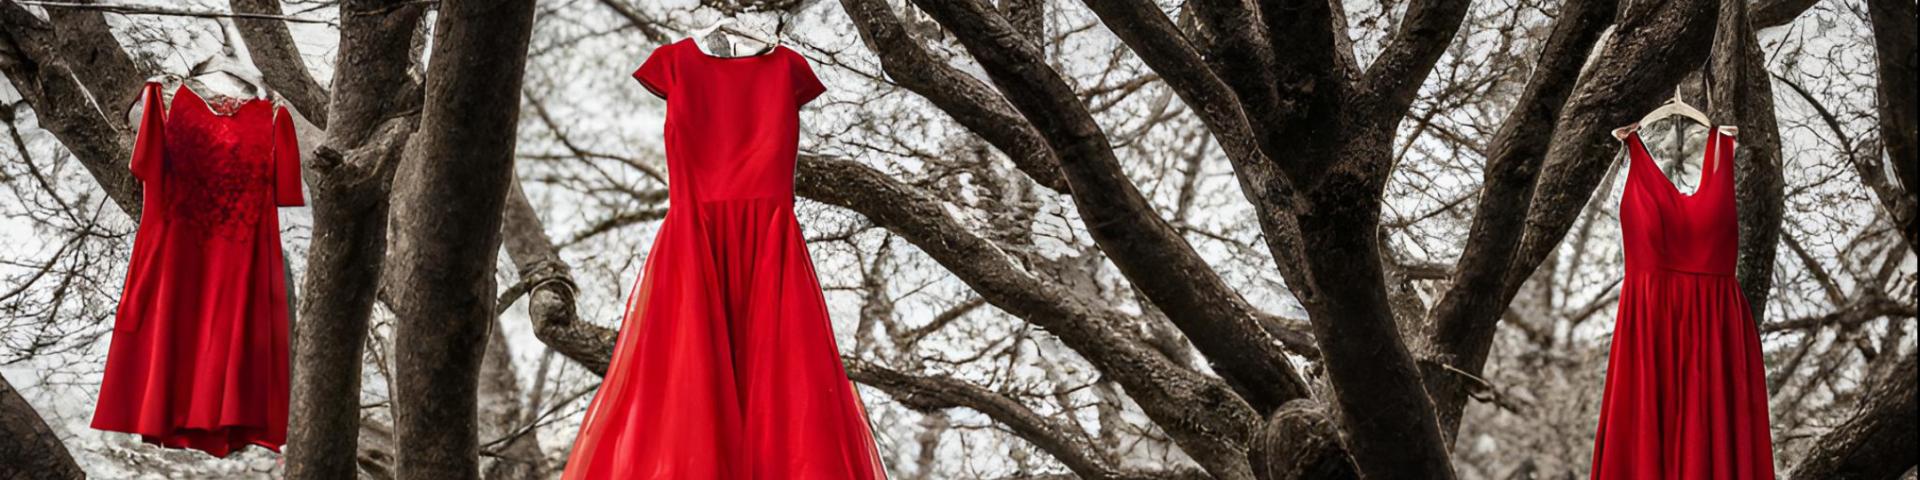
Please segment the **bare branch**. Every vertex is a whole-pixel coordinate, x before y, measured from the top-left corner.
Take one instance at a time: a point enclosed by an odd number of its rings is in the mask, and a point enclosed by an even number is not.
[[[1059,170],[1058,160],[1038,131],[1009,104],[1006,99],[983,82],[936,59],[907,32],[885,0],[842,0],[841,4],[861,33],[862,39],[880,60],[882,69],[901,86],[923,97],[1010,158],[1018,168],[1038,183],[1056,191],[1066,191],[1067,185]]]
[[[242,18],[234,21],[248,48],[250,58],[263,75],[266,83],[286,98],[301,115],[320,128],[327,128],[329,95],[311,75],[287,27],[282,21]],[[239,14],[250,14],[266,16],[279,16],[282,11],[279,0],[230,0],[230,8]]]
[[[1356,97],[1370,99],[1363,103],[1363,110],[1373,121],[1397,124],[1404,115],[1440,57],[1451,44],[1471,4],[1471,0],[1413,0],[1407,7],[1399,29],[1390,42],[1365,72],[1356,90]]]
[[[20,4],[38,6],[54,9],[68,9],[93,10],[124,15],[143,15],[206,18],[222,18],[274,20],[297,23],[332,24],[329,20],[310,19],[270,13],[213,12],[151,6],[96,3],[52,2],[29,0],[16,0]]]
[[[1306,388],[1286,359],[1282,347],[1257,326],[1255,310],[1223,281],[1166,220],[1157,213],[1120,166],[1103,131],[1072,90],[1048,64],[1034,43],[1021,40],[1008,22],[979,0],[944,2],[918,1],[919,5],[959,38],[1010,102],[1033,122],[1058,155],[1078,210],[1095,241],[1122,273],[1164,312],[1258,411],[1269,411],[1288,400],[1306,397]]]

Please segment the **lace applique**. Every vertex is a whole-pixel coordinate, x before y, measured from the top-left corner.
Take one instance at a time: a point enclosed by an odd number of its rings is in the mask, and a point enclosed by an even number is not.
[[[242,241],[252,237],[264,211],[270,211],[272,180],[269,159],[271,154],[270,129],[264,127],[268,122],[245,116],[208,118],[197,122],[174,122],[168,132],[169,160],[166,164],[166,176],[171,195],[170,213],[175,218],[196,226],[211,235],[230,240]],[[253,122],[262,124],[261,128],[248,128]]]

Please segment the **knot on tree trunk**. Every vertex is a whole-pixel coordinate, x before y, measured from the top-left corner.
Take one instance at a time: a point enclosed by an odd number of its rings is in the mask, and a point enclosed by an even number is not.
[[[1263,427],[1256,433],[1250,446],[1249,456],[1256,478],[1260,480],[1334,479],[1358,478],[1357,473],[1340,444],[1338,429],[1327,405],[1319,401],[1308,399],[1297,399],[1284,404],[1270,416]]]

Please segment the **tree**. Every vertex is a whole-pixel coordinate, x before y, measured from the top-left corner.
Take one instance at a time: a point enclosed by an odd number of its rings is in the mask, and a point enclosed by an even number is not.
[[[500,243],[502,213],[511,179],[520,88],[533,16],[533,1],[448,3],[439,6],[419,132],[403,158],[393,194],[395,229],[390,249],[396,263],[386,279],[398,325],[395,334],[397,373],[393,398],[399,448],[396,476],[403,479],[479,478],[478,377],[496,312],[493,270]]]
[[[797,180],[799,195],[853,213],[886,240],[858,249],[861,308],[856,337],[884,342],[850,347],[849,375],[924,416],[929,433],[940,431],[954,409],[973,410],[1080,478],[1431,478],[1478,465],[1453,439],[1475,430],[1469,405],[1526,412],[1512,362],[1566,375],[1582,362],[1567,333],[1606,310],[1608,295],[1568,278],[1605,260],[1598,246],[1617,143],[1607,134],[1682,86],[1741,128],[1742,280],[1767,332],[1807,332],[1784,351],[1776,397],[1798,405],[1813,390],[1850,391],[1835,370],[1913,371],[1897,361],[1912,305],[1881,293],[1910,283],[1897,255],[1876,253],[1837,273],[1790,228],[1784,135],[1757,29],[1791,22],[1815,2],[1632,2],[1576,0],[1519,9],[1550,15],[1485,24],[1467,1],[1415,0],[1402,11],[1313,2],[1147,2],[840,1],[865,51],[813,51],[853,72],[866,55],[878,61],[873,83],[905,92],[964,131],[923,160],[925,175],[903,175],[876,148],[804,153]],[[408,477],[477,476],[476,460],[511,442],[522,459],[545,411],[518,412],[494,317],[523,297],[539,340],[591,372],[604,372],[615,335],[581,306],[584,290],[620,290],[585,279],[561,256],[592,237],[657,220],[666,180],[644,160],[604,152],[547,111],[543,92],[521,89],[519,67],[459,73],[479,60],[526,61],[528,10],[471,19],[442,4],[437,26],[420,24],[429,6],[413,2],[344,1],[336,75],[322,88],[300,62],[276,1],[234,0],[235,21],[268,81],[328,136],[306,161],[315,220],[296,345],[296,411],[288,476],[327,479],[371,471]],[[117,177],[127,126],[104,111],[143,76],[94,9],[50,9],[51,23],[10,2],[1,6],[0,65],[28,105],[118,205],[137,205],[138,186]],[[1061,347],[1045,389],[967,375],[904,352],[970,316],[1005,316],[1013,343]],[[1394,211],[1398,175],[1418,175],[1437,155],[1418,139],[1483,161],[1458,164],[1481,183],[1446,199],[1430,216],[1455,216],[1457,254],[1408,255],[1408,214]],[[1890,466],[1878,452],[1912,431],[1912,411],[1875,394],[1803,462],[1808,473],[1833,465]],[[1899,58],[1912,58],[1911,2],[1869,2],[1880,65],[1880,131],[1899,133]],[[896,321],[893,275],[923,257],[961,286],[960,299],[916,326]],[[376,302],[395,312],[394,427],[362,416],[362,358],[384,356],[383,336],[368,333]],[[1223,159],[1252,226],[1246,243],[1218,239],[1193,212],[1210,159]],[[1896,138],[1884,141],[1896,175],[1868,147],[1842,149],[1897,226],[1913,219]],[[633,204],[556,243],[539,197],[555,190],[589,192]],[[1119,42],[1107,68],[1136,78],[1086,80],[1062,38],[1110,35]],[[590,2],[654,43],[666,41],[681,20],[618,0]],[[1781,275],[1817,278],[1827,310],[1766,312]],[[637,184],[582,180],[539,167],[585,159],[646,172]],[[523,98],[557,156],[529,164],[525,136],[508,136]],[[1269,271],[1301,311],[1276,313],[1240,279],[1246,270]],[[1146,145],[1126,114],[1180,133],[1178,146]],[[1066,224],[1070,255],[1039,248],[1043,220]],[[1167,94],[1146,113],[1114,114],[1115,106],[1141,90]],[[505,247],[518,281],[496,289],[492,270],[495,248]],[[511,35],[459,37],[465,22],[500,22]],[[1161,446],[1176,452],[1169,463],[1138,462],[1129,453]],[[1843,116],[1823,111],[1835,139],[1855,146]],[[1451,114],[1489,117],[1465,131],[1435,117]],[[1220,247],[1235,248],[1250,268],[1220,265]],[[1498,98],[1486,113],[1460,106],[1464,97]],[[1523,352],[1497,352],[1501,335],[1523,337]],[[420,66],[427,33],[435,35],[432,65]],[[1458,80],[1461,68],[1487,68],[1486,79]],[[806,2],[769,2],[759,8],[806,10]],[[1096,21],[1057,32],[1057,17]],[[1800,260],[1775,267],[1777,244]],[[1816,107],[1819,95],[1782,81]],[[703,9],[739,9],[735,2],[706,2]],[[1879,253],[1875,236],[1851,240]],[[1501,46],[1468,44],[1488,34]]]

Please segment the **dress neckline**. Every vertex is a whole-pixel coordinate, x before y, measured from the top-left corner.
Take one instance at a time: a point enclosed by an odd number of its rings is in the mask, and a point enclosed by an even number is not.
[[[238,100],[239,104],[230,113],[222,113],[214,109],[205,96],[189,86],[186,82],[182,82],[175,90],[173,106],[177,106],[182,94],[189,96],[199,103],[200,109],[213,116],[223,118],[232,118],[237,116],[256,105],[270,104],[271,100],[259,97],[229,97]]]
[[[697,56],[707,59],[721,61],[750,60],[771,57],[786,47],[782,44],[775,44],[758,53],[748,55],[727,57],[714,55],[708,52],[705,47],[697,38],[689,36],[682,41],[690,43]]]
[[[1686,199],[1694,198],[1709,187],[1708,182],[1717,176],[1718,170],[1725,167],[1718,157],[1725,154],[1716,151],[1718,138],[1724,134],[1721,126],[1709,126],[1709,136],[1703,150],[1702,169],[1691,193],[1681,191],[1664,169],[1660,167],[1659,162],[1645,145],[1642,136],[1638,133],[1639,127],[1635,124],[1625,135],[1630,148],[1637,150],[1638,156],[1646,160],[1652,171],[1670,191]]]

